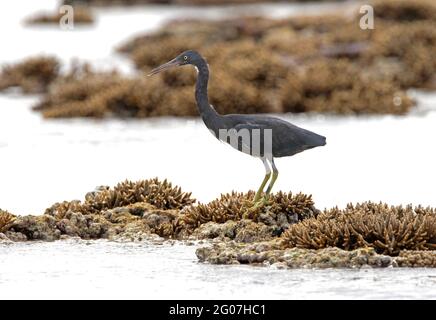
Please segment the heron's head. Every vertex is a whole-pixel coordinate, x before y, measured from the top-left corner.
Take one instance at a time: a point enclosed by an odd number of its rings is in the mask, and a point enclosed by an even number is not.
[[[175,58],[168,62],[152,70],[148,75],[149,76],[159,73],[167,69],[174,67],[192,64],[192,65],[196,65],[202,58],[198,52],[191,50],[189,50],[182,53]]]

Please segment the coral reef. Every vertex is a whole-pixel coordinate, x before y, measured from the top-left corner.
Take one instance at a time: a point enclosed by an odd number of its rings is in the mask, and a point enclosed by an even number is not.
[[[60,63],[56,58],[48,56],[37,56],[39,57],[30,58],[16,64],[3,66],[0,75],[0,91],[13,87],[20,87],[24,93],[37,93],[46,92],[50,83],[59,76],[59,71]]]
[[[327,268],[337,267],[350,268],[369,266],[374,267],[436,267],[436,212],[434,208],[391,206],[369,202],[354,205],[350,204],[344,209],[335,208],[321,212],[315,208],[312,198],[308,195],[279,192],[271,195],[262,205],[252,207],[253,192],[224,194],[209,203],[195,205],[190,193],[186,193],[166,180],[162,181],[155,178],[136,182],[124,181],[113,187],[101,186],[86,194],[85,199],[56,203],[39,216],[15,216],[0,209],[0,242],[40,240],[51,241],[73,237],[85,239],[108,239],[114,241],[150,241],[157,244],[164,239],[170,240],[193,241],[202,240],[206,245],[197,249],[196,253],[200,261],[216,264],[239,264],[272,265],[278,268],[304,268],[308,267]]]
[[[336,208],[326,211],[314,218],[307,219],[297,224],[290,226],[283,235],[289,246],[310,249],[320,249],[328,247],[336,247],[348,250],[364,247],[373,247],[376,252],[393,256],[397,255],[403,250],[436,250],[436,212],[433,208],[390,206],[382,203],[378,204],[367,202],[362,204],[348,205],[343,211]]]
[[[322,112],[344,114],[406,114],[416,103],[407,95],[406,90],[412,87],[436,89],[436,62],[432,55],[436,50],[436,3],[426,0],[399,1],[385,0],[372,1],[376,11],[375,30],[363,30],[359,28],[360,13],[355,12],[350,15],[340,13],[316,16],[304,16],[281,19],[273,19],[254,17],[208,21],[202,20],[174,20],[153,33],[131,39],[118,48],[120,52],[130,57],[140,72],[146,72],[187,49],[197,49],[207,58],[212,70],[209,94],[210,103],[221,113],[245,113]],[[190,68],[180,68],[147,79],[141,75],[128,78],[112,73],[81,72],[55,81],[43,99],[35,108],[48,118],[71,117],[148,117],[168,115],[181,116],[197,116],[192,86],[195,81],[195,72]]]
[[[38,13],[26,19],[25,23],[29,25],[44,24],[55,24],[59,25],[59,23],[64,15],[64,13],[60,13],[59,10],[56,12],[50,12]],[[74,19],[74,24],[90,24],[94,23],[94,17],[90,9],[87,6],[79,5],[74,7],[73,15]]]
[[[378,14],[376,23],[378,28],[371,30],[361,30],[358,26],[359,15],[355,14],[351,17],[336,14],[311,17],[298,17],[281,20],[272,20],[260,18],[252,18],[218,21],[175,21],[153,34],[134,39],[121,47],[120,51],[130,54],[138,68],[147,69],[164,62],[186,48],[193,48],[201,51],[211,64],[218,66],[214,73],[220,84],[236,79],[246,87],[252,85],[265,96],[271,96],[268,108],[272,111],[291,111],[295,112],[312,111],[347,113],[389,113],[400,114],[405,112],[413,105],[402,90],[413,86],[426,87],[436,71],[432,57],[436,36],[434,25],[436,4],[425,0],[409,1],[374,2]],[[403,19],[405,15],[417,16],[416,7],[420,7],[419,12],[427,12],[419,19]],[[255,111],[266,109],[262,105],[250,104]],[[389,6],[396,6],[392,17],[387,13]],[[234,95],[238,96],[239,88],[234,85]],[[281,90],[277,94],[275,90],[278,86]],[[219,104],[215,100],[215,107],[220,108]],[[245,107],[245,112],[252,112]]]

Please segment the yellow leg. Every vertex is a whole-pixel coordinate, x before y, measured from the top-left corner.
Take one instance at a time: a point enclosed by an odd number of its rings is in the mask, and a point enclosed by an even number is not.
[[[264,188],[267,182],[271,176],[271,172],[267,172],[265,175],[264,179],[261,185],[256,193],[254,198],[254,202],[257,203],[259,201]]]
[[[273,170],[272,178],[268,187],[266,191],[265,198],[264,200],[267,200],[270,193],[276,180],[277,180],[278,175],[278,171],[274,163],[274,161],[275,160],[271,159],[271,163]]]
[[[264,165],[265,169],[265,176],[263,180],[261,185],[256,193],[254,198],[254,202],[255,204],[261,202],[258,200],[260,200],[263,190],[264,189],[267,182],[270,179],[271,175],[271,170],[265,157],[264,159],[263,157],[262,161]]]

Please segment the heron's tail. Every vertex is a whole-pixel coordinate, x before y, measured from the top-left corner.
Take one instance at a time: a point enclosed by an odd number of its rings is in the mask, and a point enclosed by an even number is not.
[[[316,135],[318,136],[317,139],[317,146],[325,146],[326,144],[326,137],[320,135]]]
[[[311,148],[317,147],[326,145],[326,137],[323,136],[310,131],[307,131],[306,129],[305,144]]]

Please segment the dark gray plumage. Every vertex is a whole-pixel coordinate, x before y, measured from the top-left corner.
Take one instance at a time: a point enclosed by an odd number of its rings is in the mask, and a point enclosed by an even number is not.
[[[219,139],[230,144],[238,150],[258,157],[263,161],[266,171],[265,177],[254,199],[255,203],[259,201],[264,188],[271,175],[271,170],[268,164],[270,161],[273,171],[272,178],[266,192],[266,197],[270,193],[274,183],[278,175],[277,169],[274,163],[274,157],[280,157],[291,156],[295,154],[316,147],[326,145],[326,138],[322,136],[294,125],[286,121],[273,117],[261,115],[245,115],[237,114],[219,115],[209,103],[207,90],[209,75],[208,65],[204,58],[198,53],[190,50],[184,52],[172,60],[151,71],[149,75],[153,75],[171,67],[186,65],[192,65],[196,67],[198,71],[198,75],[196,83],[195,96],[198,108],[201,116],[205,124],[215,135]],[[243,133],[249,135],[248,139],[244,139]],[[222,135],[223,132],[227,132],[229,135]],[[258,148],[260,152],[254,153]],[[233,142],[237,142],[232,144],[232,138],[234,138]]]

